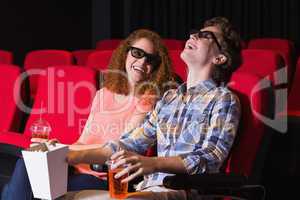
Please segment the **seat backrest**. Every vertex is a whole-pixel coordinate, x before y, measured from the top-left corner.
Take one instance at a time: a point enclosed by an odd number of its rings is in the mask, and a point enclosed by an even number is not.
[[[9,51],[1,50],[0,51],[0,64],[13,64],[13,53]]]
[[[256,38],[258,39],[253,39],[249,41],[248,46],[249,49],[266,49],[279,50],[285,52],[289,54],[293,51],[293,43],[290,41],[286,39],[274,38]]]
[[[20,103],[21,99],[21,79],[19,79],[21,74],[21,70],[18,66],[5,64],[0,64],[0,82],[1,80],[0,89],[0,108],[1,111],[0,116],[0,131],[18,131],[21,119],[20,118],[17,105]]]
[[[163,38],[163,42],[168,49],[169,50],[182,50],[184,47],[185,43],[186,42],[182,40],[172,39],[165,38],[164,40]]]
[[[290,92],[288,96],[288,114],[290,115],[294,115],[294,113],[298,113],[299,113],[300,109],[300,57],[299,57],[297,62],[295,74],[294,76],[294,80],[292,84]],[[300,114],[296,114],[298,115]]]
[[[25,130],[24,134],[29,135],[31,134],[30,127],[34,121],[38,120],[40,116],[40,109],[41,107],[45,108],[45,112],[42,115],[42,119],[47,120],[50,124],[52,128],[52,132],[50,134],[50,138],[56,138],[61,142],[67,144],[74,143],[79,137],[86,120],[89,114],[92,101],[96,91],[96,71],[85,67],[75,66],[58,66],[54,67],[50,67],[44,70],[45,74],[40,76],[38,89],[30,116],[26,124]]]
[[[170,58],[172,62],[173,71],[184,81],[186,81],[187,77],[188,73],[187,75],[188,69],[187,71],[187,66],[183,60],[181,59],[180,55],[182,51],[183,50],[170,50],[169,53]]]
[[[270,50],[263,50],[245,49],[247,50],[242,50],[242,63],[240,67],[239,67],[237,71],[239,71],[256,74],[257,75],[263,77],[269,76],[269,77],[273,84],[275,83],[278,78],[274,72],[284,67],[282,57],[277,53]]]
[[[30,90],[31,97],[34,98],[37,89],[38,79],[39,76],[36,74],[32,74],[33,71],[28,71],[30,70],[34,70],[46,68],[50,66],[61,65],[71,65],[73,62],[73,58],[71,53],[67,51],[63,50],[36,50],[30,52],[26,55],[24,63],[24,67],[28,73],[29,74]]]
[[[247,176],[253,176],[254,171],[257,164],[263,164],[261,163],[256,163],[259,156],[259,152],[264,144],[264,138],[266,134],[266,127],[260,118],[257,114],[264,116],[268,115],[269,110],[267,105],[269,105],[270,99],[270,95],[269,91],[265,90],[259,90],[261,78],[259,76],[252,74],[239,72],[235,72],[232,76],[229,84],[229,88],[238,96],[241,104],[242,113],[239,126],[238,133],[236,140],[226,165],[226,172],[233,172],[239,174],[243,174]]]
[[[96,43],[96,49],[99,50],[112,50],[116,49],[119,45],[121,43],[122,39],[103,39],[105,40],[101,40]]]
[[[86,65],[87,60],[89,55],[96,51],[95,49],[82,49],[80,50],[76,50],[72,51],[72,54],[75,59],[77,65]]]
[[[87,67],[99,70],[103,70],[107,69],[113,52],[112,50],[104,50],[102,51],[96,51],[90,54],[88,57],[86,64]]]
[[[28,53],[25,58],[24,64],[24,68],[27,69],[35,68],[40,69],[56,65],[71,65],[73,62],[73,58],[71,53],[67,51],[63,50],[36,50]]]
[[[283,57],[285,64],[288,68],[289,78],[292,78],[292,74],[294,71],[294,66],[292,61],[293,57],[294,49],[294,45],[290,40],[277,38],[257,38],[259,39],[254,39],[250,40],[248,45],[248,49],[266,49],[273,50],[280,54]]]

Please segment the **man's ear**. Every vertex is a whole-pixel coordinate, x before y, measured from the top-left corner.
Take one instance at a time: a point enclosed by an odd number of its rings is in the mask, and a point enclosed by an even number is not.
[[[227,59],[227,58],[224,54],[220,54],[213,59],[213,63],[216,65],[221,65],[225,63],[226,63]]]

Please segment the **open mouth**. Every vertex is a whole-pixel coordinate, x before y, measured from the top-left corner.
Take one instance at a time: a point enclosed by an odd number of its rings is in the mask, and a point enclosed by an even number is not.
[[[191,50],[196,49],[196,47],[190,43],[187,43],[186,46],[186,48]]]
[[[141,73],[145,73],[144,69],[142,67],[134,66],[133,65],[133,69],[136,71],[137,71]]]

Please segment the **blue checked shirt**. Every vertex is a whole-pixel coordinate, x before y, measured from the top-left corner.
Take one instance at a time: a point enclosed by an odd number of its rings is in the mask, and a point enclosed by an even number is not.
[[[189,174],[210,173],[218,172],[229,152],[234,140],[238,126],[240,114],[240,104],[238,98],[229,90],[225,87],[217,87],[215,83],[211,80],[206,80],[187,90],[185,84],[181,85],[177,90],[170,90],[166,92],[161,100],[157,102],[155,109],[148,115],[141,126],[121,136],[119,143],[111,142],[107,144],[115,151],[118,149],[119,145],[128,150],[142,154],[152,145],[157,144],[157,154],[159,157],[180,156],[182,159],[186,170]],[[149,175],[144,176],[144,180],[138,185],[137,190],[141,190],[151,186],[161,185],[164,177],[171,174],[157,172]]]

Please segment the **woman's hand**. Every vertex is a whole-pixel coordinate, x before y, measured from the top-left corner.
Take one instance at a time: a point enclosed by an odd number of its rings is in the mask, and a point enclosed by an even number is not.
[[[48,139],[38,138],[31,138],[31,142],[34,143],[44,143],[48,141]]]
[[[80,163],[81,163],[83,154],[82,151],[76,151],[70,150],[67,155],[66,160],[70,165],[74,165]]]
[[[148,157],[139,155],[135,153],[124,150],[122,150],[117,152],[111,156],[111,159],[116,161],[115,162],[112,168],[117,168],[125,164],[128,164],[128,167],[124,168],[122,171],[118,172],[115,176],[115,178],[119,178],[128,173],[131,174],[126,178],[124,179],[120,182],[124,183],[128,182],[139,176],[154,173],[156,169],[156,158],[154,157]]]
[[[44,143],[48,142],[50,144],[55,146],[56,143],[60,143],[58,139],[54,138],[49,140],[48,139],[38,138],[31,138],[31,142],[34,143]]]

